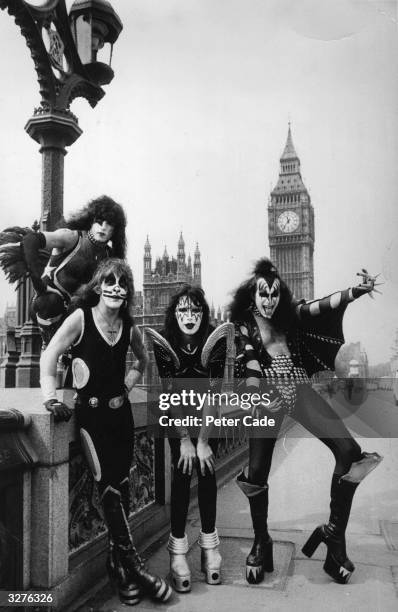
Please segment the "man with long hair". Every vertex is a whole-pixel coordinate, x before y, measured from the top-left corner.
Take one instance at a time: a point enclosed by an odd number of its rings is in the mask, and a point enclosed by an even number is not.
[[[268,393],[268,405],[264,402],[264,414],[272,416],[275,424],[269,437],[266,432],[257,431],[250,439],[248,472],[243,471],[237,478],[237,483],[248,498],[255,537],[253,545],[246,561],[246,579],[253,584],[262,582],[265,571],[273,572],[272,540],[267,527],[268,505],[268,480],[276,437],[286,414],[290,415],[325,444],[334,455],[335,465],[332,481],[329,523],[317,527],[303,549],[304,554],[311,556],[321,541],[327,545],[327,554],[324,569],[337,583],[347,583],[355,567],[346,555],[345,532],[349,517],[353,496],[359,483],[382,459],[377,453],[364,453],[329,404],[313,390],[308,377],[319,371],[334,368],[335,357],[344,340],[342,328],[343,315],[348,304],[359,297],[374,290],[375,279],[362,270],[363,282],[357,286],[311,302],[295,302],[287,286],[270,260],[261,258],[256,264],[252,276],[237,289],[231,307],[231,318],[236,326],[237,351],[236,368],[245,392],[258,393],[260,388]]]
[[[122,207],[111,198],[105,195],[92,200],[83,208],[71,216],[62,227],[53,231],[33,231],[28,228],[9,228],[0,233],[0,264],[10,282],[17,282],[27,276],[31,278],[36,294],[32,303],[31,311],[39,326],[43,341],[43,347],[47,344],[64,319],[71,299],[79,287],[90,280],[99,262],[108,257],[126,258],[126,218]]]
[[[195,430],[191,428],[175,425],[169,429],[169,442],[171,451],[173,470],[171,490],[171,531],[168,544],[170,556],[170,568],[173,586],[179,592],[187,592],[191,590],[191,573],[186,558],[188,550],[188,542],[185,530],[190,497],[190,484],[194,464],[198,474],[198,501],[201,520],[201,529],[199,537],[199,544],[201,548],[201,565],[208,584],[219,584],[221,580],[221,556],[218,549],[219,541],[216,526],[216,511],[217,489],[215,470],[215,457],[218,439],[209,437],[209,428],[204,424]],[[221,381],[224,373],[225,351],[221,341],[212,354],[207,368],[203,367],[201,360],[202,350],[208,337],[214,329],[209,323],[209,308],[202,288],[186,285],[172,298],[166,312],[162,335],[168,341],[161,346],[154,341],[154,352],[164,391],[173,392],[181,391],[195,379],[195,389],[201,389],[201,379],[204,384],[202,391],[207,392],[209,388],[209,379]],[[195,406],[189,406],[180,410],[171,408],[171,416],[178,417],[198,414]],[[207,408],[204,408],[201,415],[204,421]],[[169,356],[174,353],[178,357],[173,361]],[[174,365],[178,359],[178,366]]]
[[[129,508],[129,477],[134,448],[134,424],[128,393],[140,379],[147,362],[146,351],[132,315],[134,292],[133,277],[129,267],[123,260],[112,258],[100,263],[91,281],[81,289],[74,303],[75,309],[58,330],[42,354],[40,366],[40,380],[46,408],[54,414],[55,420],[68,420],[72,414],[70,408],[58,401],[55,389],[56,364],[59,356],[71,346],[73,383],[77,393],[75,411],[83,449],[98,487],[110,539],[110,550],[108,560],[108,569],[112,579],[116,581],[121,601],[130,605],[137,604],[143,591],[159,601],[167,601],[172,591],[164,580],[150,573],[141,560],[133,544],[128,522]],[[130,346],[136,358],[126,375],[126,356]]]

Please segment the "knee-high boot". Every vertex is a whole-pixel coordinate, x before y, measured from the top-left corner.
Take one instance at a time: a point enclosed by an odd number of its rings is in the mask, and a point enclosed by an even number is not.
[[[141,601],[143,592],[139,584],[129,576],[127,574],[121,564],[120,557],[116,552],[115,545],[111,536],[109,534],[108,549],[106,564],[107,571],[111,582],[117,590],[121,602],[127,605],[136,605]]]
[[[109,532],[108,554],[106,564],[108,574],[111,581],[118,591],[119,597],[122,602],[128,605],[137,605],[141,600],[143,595],[143,591],[138,583],[130,578],[126,581],[126,576],[123,568],[120,562],[120,557],[116,554],[113,540]],[[127,476],[120,484],[119,488],[121,496],[121,501],[125,515],[128,521],[130,502],[129,480]]]
[[[341,584],[347,584],[355,568],[353,564],[347,556],[346,549],[345,534],[350,514],[354,494],[358,485],[368,473],[374,469],[382,459],[377,453],[363,453],[360,461],[353,463],[348,473],[343,476],[333,475],[331,489],[330,515],[328,523],[317,527],[304,546],[302,550],[306,556],[311,557],[321,542],[325,543],[327,547],[327,555],[323,568],[335,581]]]
[[[164,602],[168,600],[172,592],[170,586],[161,578],[150,573],[141,559],[133,543],[125,513],[122,505],[120,492],[110,488],[103,494],[103,506],[105,518],[113,544],[112,558],[116,566],[119,577],[119,593],[122,600],[122,593],[129,590],[127,585],[139,585],[140,589],[144,591],[149,595],[156,600]]]
[[[249,501],[254,533],[255,536],[252,548],[246,560],[246,580],[251,584],[256,584],[261,582],[264,577],[264,572],[271,572],[274,570],[273,561],[273,543],[268,531],[267,523],[268,513],[268,485],[261,486],[249,483],[243,471],[238,476],[236,482]]]

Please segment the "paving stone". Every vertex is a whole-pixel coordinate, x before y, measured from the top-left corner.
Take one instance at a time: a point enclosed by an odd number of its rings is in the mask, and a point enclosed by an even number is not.
[[[385,540],[388,549],[392,551],[398,551],[398,521],[394,521],[382,520],[380,523],[381,533]]]

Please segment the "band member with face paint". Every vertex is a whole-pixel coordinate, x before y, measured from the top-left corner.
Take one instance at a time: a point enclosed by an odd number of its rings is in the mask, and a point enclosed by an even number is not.
[[[261,259],[255,266],[253,276],[236,290],[231,309],[231,319],[235,322],[237,348],[236,371],[245,392],[258,393],[260,388],[270,394],[270,405],[264,407],[263,414],[271,416],[275,421],[271,437],[251,437],[249,448],[249,464],[247,472],[243,471],[237,478],[237,484],[248,498],[255,537],[253,545],[246,561],[246,580],[252,584],[262,582],[265,571],[273,572],[272,540],[267,527],[268,505],[268,479],[276,437],[286,414],[290,415],[326,445],[334,455],[335,465],[331,486],[330,521],[318,527],[303,548],[304,555],[311,556],[321,541],[327,545],[327,553],[324,569],[337,583],[347,583],[355,567],[346,555],[345,532],[355,491],[359,483],[382,459],[378,454],[363,452],[332,408],[311,386],[309,377],[320,370],[333,369],[335,357],[344,340],[342,328],[343,315],[348,304],[364,294],[374,292],[375,280],[364,269],[360,274],[363,280],[360,285],[311,302],[295,302],[289,289],[279,275],[274,265],[267,259]]]
[[[133,277],[130,268],[123,260],[111,258],[101,262],[91,281],[81,289],[76,299],[75,309],[58,330],[41,356],[41,386],[47,410],[53,413],[56,421],[69,419],[72,411],[64,404],[58,401],[55,389],[56,366],[58,357],[71,346],[73,383],[77,393],[75,411],[83,449],[98,487],[110,539],[110,547],[107,565],[110,576],[117,586],[121,602],[131,605],[138,603],[143,592],[160,601],[166,601],[171,593],[171,588],[164,580],[150,573],[141,560],[133,544],[128,522],[130,502],[129,497],[129,477],[134,447],[134,425],[128,393],[140,379],[147,363],[147,355],[139,332],[134,323],[132,312],[134,293]],[[136,358],[126,375],[126,355],[130,346]]]
[[[216,526],[216,507],[217,489],[215,471],[215,457],[218,439],[208,438],[210,429],[203,424],[199,431],[193,431],[186,427],[176,427],[170,432],[169,441],[172,456],[173,474],[171,490],[171,532],[168,545],[172,583],[177,591],[183,593],[191,590],[191,573],[186,558],[188,550],[188,541],[185,531],[190,495],[190,484],[193,467],[196,467],[198,478],[198,501],[201,520],[201,529],[199,537],[199,544],[201,548],[201,567],[209,584],[219,584],[221,580],[221,556],[218,549],[219,541]],[[202,289],[186,285],[172,299],[166,313],[163,335],[166,340],[162,346],[154,342],[155,356],[164,391],[177,392],[186,388],[187,379],[195,379],[195,390],[209,391],[209,378],[215,391],[219,390],[224,372],[225,354],[225,345],[222,339],[217,345],[211,355],[208,368],[203,367],[201,361],[202,350],[207,339],[213,330],[209,323],[209,308]],[[184,414],[180,409],[170,408],[171,415],[180,417],[189,413],[189,408],[184,408]],[[205,405],[200,415],[205,423],[205,418],[211,409]],[[178,358],[173,363],[170,355],[173,351]],[[193,405],[191,413],[199,416]],[[178,367],[174,365],[178,359]]]
[[[0,233],[0,264],[10,282],[17,282],[30,275],[36,293],[32,305],[32,316],[37,320],[45,347],[66,316],[68,306],[72,297],[81,286],[90,280],[99,262],[108,257],[125,258],[126,240],[125,234],[126,220],[123,208],[108,196],[102,196],[91,201],[68,220],[63,227],[54,231],[35,232],[28,228],[11,227]]]

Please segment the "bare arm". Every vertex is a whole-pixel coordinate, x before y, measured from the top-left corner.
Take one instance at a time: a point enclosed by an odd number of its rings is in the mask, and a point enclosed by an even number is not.
[[[215,472],[215,458],[212,450],[208,442],[208,438],[209,438],[214,425],[206,425],[206,416],[214,416],[216,411],[215,406],[210,406],[210,402],[206,402],[203,408],[202,417],[202,425],[199,433],[196,451],[197,457],[199,462],[202,475],[205,475],[206,465],[211,474]]]
[[[55,248],[62,250],[66,250],[73,247],[76,243],[78,238],[78,233],[76,230],[72,230],[65,228],[61,228],[51,232],[43,232],[46,242],[46,248],[50,249]]]
[[[56,391],[56,371],[58,358],[67,350],[80,335],[82,331],[82,324],[81,311],[77,310],[68,317],[54,335],[45,351],[42,353],[40,361],[40,382],[46,408],[53,413],[56,421],[65,420],[69,420],[72,413],[70,409],[61,402],[58,402]]]
[[[131,338],[130,342],[131,348],[136,358],[127,374],[125,378],[125,384],[129,392],[140,380],[148,362],[148,357],[146,349],[143,342],[142,337],[137,327],[133,326],[131,330]]]

